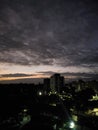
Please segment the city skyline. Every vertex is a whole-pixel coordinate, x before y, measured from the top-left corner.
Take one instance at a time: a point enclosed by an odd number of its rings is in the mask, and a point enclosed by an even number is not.
[[[38,0],[12,0],[14,1],[8,0],[1,0],[0,3],[0,82],[4,82],[8,80],[10,82],[15,79],[20,81],[33,78],[37,79],[50,77],[53,73],[59,73],[64,76],[66,80],[71,79],[75,80],[78,79],[88,79],[86,80],[93,79],[98,80],[98,42],[97,44],[98,39],[97,35],[98,31],[98,3],[94,0],[68,0],[70,1],[64,0],[42,0],[44,1]]]

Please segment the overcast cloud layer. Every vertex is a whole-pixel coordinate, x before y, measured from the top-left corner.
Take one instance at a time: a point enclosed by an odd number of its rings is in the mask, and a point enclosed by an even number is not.
[[[57,65],[63,67],[71,66],[82,67],[86,67],[90,68],[94,70],[94,72],[98,72],[98,15],[98,3],[93,0],[1,0],[0,3],[0,63],[7,63],[30,66],[35,65]]]

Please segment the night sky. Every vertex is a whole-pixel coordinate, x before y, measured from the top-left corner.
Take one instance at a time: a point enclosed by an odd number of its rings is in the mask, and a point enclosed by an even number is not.
[[[60,73],[65,76],[66,79],[81,79],[79,78],[88,79],[98,79],[98,3],[94,0],[0,0],[0,81],[17,79],[32,78],[39,78],[46,77],[50,76],[55,73]]]

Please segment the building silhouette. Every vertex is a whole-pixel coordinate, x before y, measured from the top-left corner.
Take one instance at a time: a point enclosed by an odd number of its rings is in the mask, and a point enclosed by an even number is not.
[[[44,81],[44,92],[45,90],[48,94],[50,91],[50,78],[45,78]]]
[[[50,86],[51,92],[55,93],[56,92],[61,93],[62,89],[64,86],[64,77],[57,73],[57,74],[52,75],[50,78]]]

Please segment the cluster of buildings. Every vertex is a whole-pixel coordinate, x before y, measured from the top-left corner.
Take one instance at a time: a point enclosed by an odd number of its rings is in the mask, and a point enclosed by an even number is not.
[[[58,93],[62,93],[64,90],[66,93],[67,88],[71,93],[71,91],[78,92],[84,90],[88,88],[90,88],[96,92],[97,94],[98,92],[98,86],[97,88],[98,84],[98,81],[85,81],[81,80],[73,81],[67,84],[66,82],[65,84],[65,80],[63,75],[62,77],[59,73],[57,73],[53,75],[49,78],[45,78],[43,84],[43,91],[55,93],[57,92]]]

